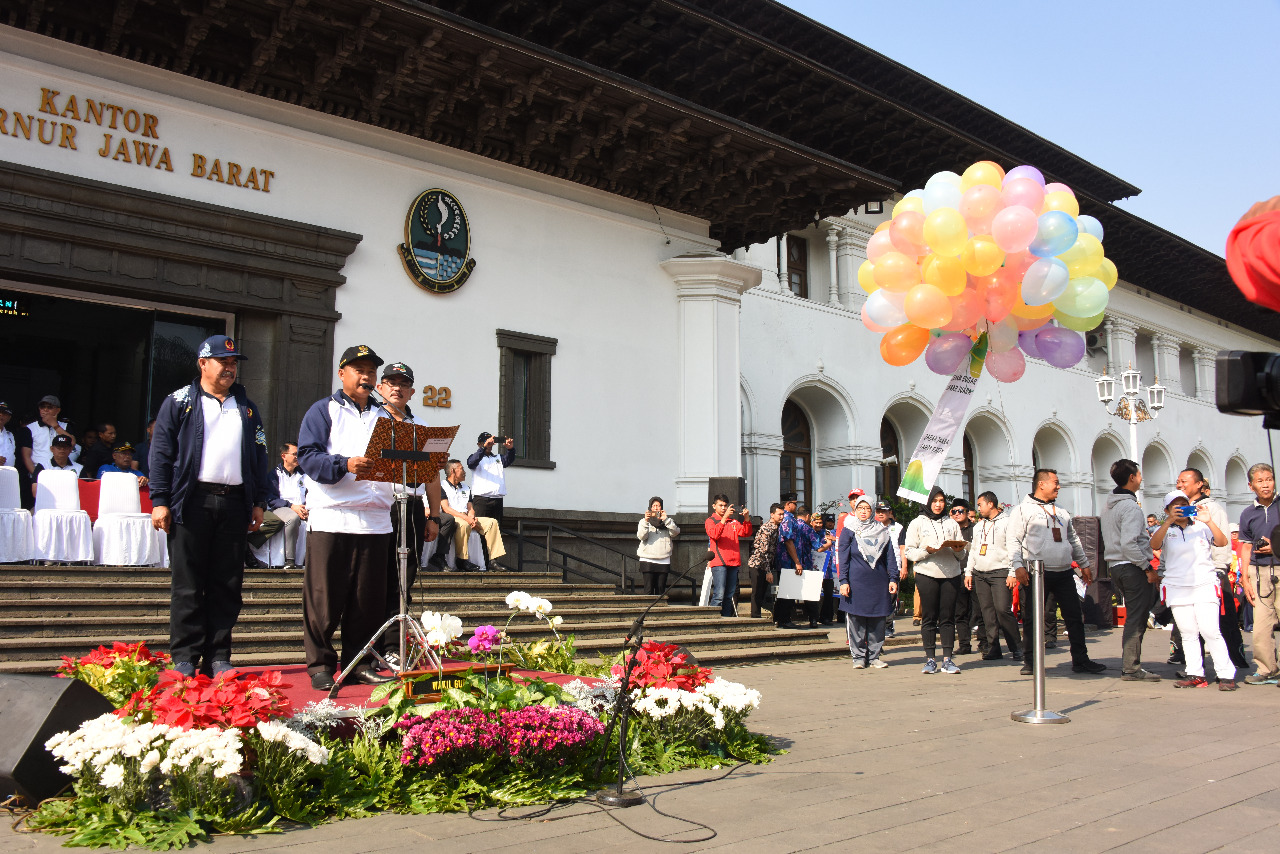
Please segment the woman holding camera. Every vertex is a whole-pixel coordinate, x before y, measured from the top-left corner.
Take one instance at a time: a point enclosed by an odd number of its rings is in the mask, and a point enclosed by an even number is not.
[[[1184,643],[1187,678],[1174,683],[1176,688],[1209,687],[1204,670],[1201,640],[1212,659],[1220,690],[1236,691],[1235,668],[1219,626],[1221,586],[1212,559],[1211,547],[1227,545],[1228,538],[1207,514],[1201,520],[1183,492],[1174,489],[1165,496],[1166,519],[1151,537],[1151,548],[1160,551],[1163,570],[1161,585],[1162,599],[1172,612]]]
[[[640,570],[644,574],[646,595],[657,595],[665,592],[667,575],[669,571],[675,538],[679,536],[680,530],[674,521],[665,512],[662,499],[656,496],[650,499],[648,509],[638,525],[637,536],[640,541],[637,552],[640,561]]]

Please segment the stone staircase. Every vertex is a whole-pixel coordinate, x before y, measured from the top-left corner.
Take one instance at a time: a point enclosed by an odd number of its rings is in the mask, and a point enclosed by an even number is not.
[[[168,638],[169,572],[157,568],[0,565],[0,672],[53,672],[63,656],[79,656],[100,644],[143,641],[152,649],[165,650]],[[648,601],[644,596],[621,596],[613,584],[563,583],[559,572],[498,573],[472,574],[421,573],[413,594],[415,613],[427,608],[460,616],[468,635],[476,625],[505,623],[510,614],[504,602],[506,594],[516,588],[549,599],[565,622],[560,632],[574,635],[579,653],[587,657],[616,654],[634,618]],[[655,607],[646,621],[646,638],[685,645],[704,665],[715,666],[845,655],[841,630],[776,630],[767,619],[722,618],[710,608],[664,603]],[[301,570],[246,569],[243,610],[235,634],[235,661],[247,665],[291,664],[302,662]],[[546,625],[523,615],[513,621],[507,631],[522,641],[548,636]],[[750,592],[743,589],[740,601],[748,601]]]

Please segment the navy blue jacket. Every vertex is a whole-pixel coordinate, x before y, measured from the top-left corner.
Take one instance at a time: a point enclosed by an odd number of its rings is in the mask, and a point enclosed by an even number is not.
[[[150,444],[149,462],[151,499],[154,506],[169,506],[176,523],[182,524],[186,504],[195,498],[203,445],[203,416],[199,401],[203,393],[198,380],[166,396],[160,408]],[[271,491],[265,432],[257,406],[247,398],[244,387],[237,383],[230,388],[243,422],[243,439],[241,453],[241,471],[246,507],[267,506]]]
[[[888,590],[890,581],[898,581],[899,570],[897,549],[891,538],[874,566],[870,565],[858,547],[856,535],[847,524],[841,531],[838,548],[839,556],[839,569],[837,585],[849,584],[850,595],[838,597],[838,609],[845,613],[862,617],[887,617],[892,611],[892,598]]]
[[[483,446],[478,446],[475,452],[470,455],[467,459],[466,464],[469,469],[473,470],[478,467],[486,452]],[[511,466],[515,458],[515,452],[513,448],[502,453],[500,456],[504,468]]]

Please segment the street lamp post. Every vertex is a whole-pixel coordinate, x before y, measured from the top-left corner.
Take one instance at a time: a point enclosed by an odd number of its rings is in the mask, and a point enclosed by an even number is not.
[[[1147,388],[1147,400],[1140,398],[1141,384],[1141,373],[1130,365],[1121,375],[1122,393],[1113,411],[1109,405],[1115,398],[1115,380],[1105,373],[1096,380],[1098,398],[1110,414],[1128,422],[1130,458],[1141,466],[1141,460],[1138,454],[1137,423],[1155,419],[1164,405],[1165,388],[1160,385],[1157,376],[1155,384]]]

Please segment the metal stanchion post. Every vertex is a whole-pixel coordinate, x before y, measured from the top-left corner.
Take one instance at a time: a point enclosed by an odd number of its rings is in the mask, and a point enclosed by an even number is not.
[[[1035,724],[1058,724],[1070,722],[1069,716],[1045,709],[1044,636],[1044,568],[1043,561],[1037,560],[1026,561],[1027,568],[1031,575],[1032,617],[1034,621],[1032,650],[1033,654],[1034,709],[1011,713],[1012,721]],[[1027,618],[1025,607],[1023,613],[1024,623]]]

